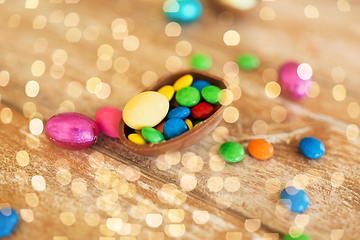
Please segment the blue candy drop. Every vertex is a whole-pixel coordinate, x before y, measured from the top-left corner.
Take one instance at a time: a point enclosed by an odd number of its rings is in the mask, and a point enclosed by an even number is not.
[[[190,23],[197,20],[201,15],[202,13],[203,8],[201,2],[197,0],[166,0],[164,3],[163,9],[167,17],[172,21],[174,21],[180,23]]]
[[[19,217],[19,216],[15,210],[8,208],[4,208],[0,209],[0,237],[5,237],[11,234],[17,225]]]
[[[292,211],[294,212],[298,212],[299,213],[304,211],[308,208],[310,201],[309,197],[305,191],[301,189],[299,189],[293,186],[291,186],[282,190],[280,197],[282,201],[283,204]]]
[[[163,128],[164,135],[167,140],[174,138],[188,131],[189,129],[188,125],[186,124],[184,120],[177,118],[172,118],[168,120],[167,120]]]
[[[197,80],[193,82],[191,86],[199,90],[200,94],[202,90],[202,89],[207,86],[211,85],[208,81],[204,80]]]
[[[299,144],[300,151],[308,158],[317,159],[323,156],[325,152],[325,147],[323,143],[319,140],[315,138],[311,137],[306,137],[301,140]]]
[[[185,119],[186,118],[190,115],[191,112],[189,108],[185,107],[178,107],[176,108],[175,108],[169,111],[168,115],[167,116],[168,119],[175,118]]]

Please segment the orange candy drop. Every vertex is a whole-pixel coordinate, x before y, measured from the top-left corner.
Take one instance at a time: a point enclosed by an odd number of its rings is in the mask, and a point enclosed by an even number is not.
[[[268,142],[264,139],[254,139],[250,141],[248,145],[248,150],[251,155],[252,156],[257,159],[261,160],[265,160],[270,158],[273,156],[274,150],[274,149],[271,143]]]
[[[155,129],[162,133],[163,135],[163,128],[166,121],[163,121],[160,123],[156,126],[155,125]]]

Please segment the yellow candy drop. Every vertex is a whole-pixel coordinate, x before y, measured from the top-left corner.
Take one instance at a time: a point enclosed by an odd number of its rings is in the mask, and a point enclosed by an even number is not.
[[[136,130],[141,129],[145,127],[153,127],[160,123],[164,119],[168,112],[169,108],[169,102],[167,98],[163,94],[153,91],[147,91],[139,94],[134,97],[128,102],[124,108],[123,113],[123,119],[126,125]]]
[[[171,100],[174,95],[175,91],[173,86],[169,85],[166,85],[162,87],[156,92],[158,92],[164,95],[168,100],[169,101]]]
[[[193,123],[190,121],[192,120],[186,119],[184,120],[187,125],[188,125],[190,131],[193,127]]]
[[[176,92],[177,91],[178,91],[183,88],[191,86],[192,82],[193,82],[193,78],[192,75],[188,74],[186,75],[185,75],[180,78],[175,82],[173,86]]]
[[[128,137],[129,141],[133,142],[134,143],[139,145],[143,145],[147,144],[146,140],[140,135],[136,133],[131,133],[133,134],[129,134]]]

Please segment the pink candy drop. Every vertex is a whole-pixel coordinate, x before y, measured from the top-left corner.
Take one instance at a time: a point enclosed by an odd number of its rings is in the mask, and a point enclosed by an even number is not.
[[[118,127],[120,120],[122,116],[122,111],[114,107],[103,107],[96,112],[95,116],[95,120],[99,126],[102,132],[107,135],[114,138],[118,138],[119,137],[118,132]]]

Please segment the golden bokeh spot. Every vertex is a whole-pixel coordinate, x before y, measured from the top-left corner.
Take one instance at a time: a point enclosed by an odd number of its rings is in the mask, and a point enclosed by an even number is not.
[[[242,233],[240,232],[227,232],[226,235],[226,240],[242,240]]]
[[[297,226],[300,227],[305,227],[310,221],[310,215],[302,213],[300,214],[299,214],[295,217],[295,221],[294,221]]]
[[[166,60],[165,65],[166,69],[171,72],[175,72],[181,69],[182,65],[182,62],[180,58],[176,56],[171,56]]]
[[[164,240],[165,237],[163,232],[149,232],[148,235],[148,240]]]
[[[161,215],[162,214],[148,214],[146,217],[146,222],[150,227],[155,228],[159,227],[162,223],[163,219]]]
[[[233,199],[231,195],[229,194],[221,194],[216,198],[216,202],[217,206],[223,209],[229,208],[232,204],[233,203]]]
[[[100,33],[98,28],[95,26],[89,26],[87,27],[86,27],[83,33],[85,39],[89,41],[93,41],[97,39],[98,38]]]
[[[170,237],[182,237],[185,232],[186,228],[184,224],[171,224],[169,225],[165,225],[165,234],[169,236]]]
[[[112,78],[112,82],[115,87],[122,88],[126,86],[128,82],[128,78],[127,74],[123,73],[115,73]]]
[[[198,172],[202,170],[204,165],[204,163],[203,159],[199,156],[195,156],[197,155],[190,157],[186,162],[186,166],[184,166],[192,172]]]
[[[106,226],[111,230],[116,232],[120,230],[121,230],[122,226],[123,228],[123,223],[122,219],[118,218],[108,218],[106,222]]]
[[[144,86],[148,87],[154,84],[158,81],[158,77],[156,73],[152,71],[146,71],[142,76],[141,81]]]
[[[192,46],[190,42],[183,40],[179,42],[176,45],[175,49],[176,53],[180,56],[187,56],[191,54],[192,50]]]
[[[271,117],[274,121],[279,123],[284,121],[286,119],[287,113],[286,109],[284,107],[280,106],[274,106],[276,107],[272,108],[271,113]]]
[[[234,30],[230,30],[228,31],[224,34],[223,39],[224,43],[229,46],[235,46],[239,44],[240,42],[240,36],[238,32]]]
[[[136,36],[130,35],[126,37],[125,37],[123,41],[123,46],[126,51],[134,51],[138,49],[139,45],[139,40]]]
[[[281,187],[281,183],[279,179],[277,178],[271,178],[267,180],[265,184],[265,189],[269,194],[273,194],[278,192],[279,191]]]
[[[177,189],[177,186],[173,184],[164,184],[161,189],[157,194],[158,198],[161,202],[165,203],[178,204],[176,205],[182,204],[184,203],[187,197],[186,193],[182,190],[181,191]]]
[[[271,68],[268,68],[264,70],[262,74],[262,78],[265,83],[273,82],[277,82],[278,78],[278,73],[275,69]]]
[[[32,134],[27,134],[26,137],[26,142],[29,148],[34,149],[38,148],[40,144],[40,140],[39,137]]]
[[[137,181],[140,177],[141,173],[139,168],[135,166],[128,166],[126,169],[124,174],[127,180],[130,181]]]
[[[224,159],[219,155],[213,155],[210,159],[209,163],[210,167],[213,171],[220,171],[224,169],[226,165],[226,163]]]
[[[219,102],[221,105],[225,105],[225,106],[229,105],[233,102],[234,98],[233,93],[228,89],[223,89],[219,92],[218,97],[219,95]]]
[[[229,192],[236,192],[240,187],[240,181],[238,177],[227,177],[225,180],[224,185],[225,189]]]
[[[83,197],[85,194],[87,190],[87,184],[85,180],[81,178],[77,178],[72,181],[71,188],[72,193],[77,197]]]
[[[223,79],[226,86],[229,87],[230,85],[234,85],[236,86],[240,84],[240,79],[238,75],[231,74],[229,75],[225,75]]]
[[[196,156],[196,154],[192,152],[187,152],[182,156],[181,161],[182,165],[187,168],[187,163],[190,158],[194,156]]]
[[[336,173],[332,174],[331,179],[331,183],[333,187],[337,187],[341,186],[344,182],[345,181],[345,177],[343,172],[334,172]]]
[[[69,83],[67,87],[67,92],[70,96],[75,98],[79,97],[82,93],[83,89],[83,87],[81,83],[76,81],[73,81]]]
[[[13,116],[12,110],[9,108],[3,108],[0,113],[0,116],[2,123],[7,124],[11,123]]]
[[[42,132],[44,128],[42,120],[37,118],[35,118],[30,121],[29,126],[30,132],[34,135],[40,135]]]
[[[242,91],[240,87],[236,85],[231,85],[228,87],[228,91],[229,89],[232,93],[233,97],[233,101],[235,101],[239,99],[240,99],[241,95],[242,95]]]
[[[85,221],[88,225],[93,227],[98,225],[100,222],[100,216],[96,213],[85,213],[84,219]]]
[[[92,153],[89,156],[89,162],[90,166],[94,168],[98,168],[103,166],[105,161],[103,154],[102,154],[99,152],[96,151]]]
[[[59,108],[64,110],[66,112],[74,112],[75,110],[75,106],[73,102],[69,100],[64,100],[66,101],[61,102]]]
[[[21,16],[18,14],[15,14],[11,15],[8,21],[8,27],[13,28],[14,28],[18,27],[21,21]]]
[[[333,231],[332,229],[330,236],[331,240],[339,240],[343,237],[344,233],[344,230],[342,229],[334,229]]]
[[[30,207],[34,207],[38,206],[39,202],[39,199],[36,193],[26,193],[25,196],[25,201]]]
[[[183,209],[171,209],[167,212],[167,216],[170,221],[170,222],[175,223],[179,223],[183,221],[185,217],[185,213]]]
[[[50,73],[51,77],[55,79],[59,79],[63,77],[65,73],[65,67],[62,65],[57,64],[53,64],[50,69]]]
[[[193,221],[197,224],[202,225],[207,223],[209,219],[210,215],[209,215],[208,211],[194,211],[193,214]]]
[[[215,155],[219,155],[219,151],[220,145],[215,145],[211,147],[210,152],[210,157],[213,157]]]
[[[238,75],[239,71],[240,70],[238,65],[237,63],[233,61],[228,61],[230,62],[225,63],[223,69],[224,74],[230,77],[233,77]]]
[[[120,231],[116,232],[119,234],[123,236],[129,235],[132,229],[131,226],[132,225],[128,223],[124,223],[126,224],[123,224],[123,226]],[[122,237],[120,238],[124,238],[126,237]]]
[[[331,75],[333,79],[336,83],[340,83],[344,81],[345,79],[345,73],[343,69],[344,68],[338,67],[336,67],[332,69],[331,74]]]
[[[71,182],[71,178],[72,178],[71,174],[68,170],[63,169],[59,170],[56,174],[56,180],[62,185],[67,185]]]
[[[33,21],[33,28],[36,29],[42,29],[46,26],[47,20],[47,18],[45,16],[41,15],[37,16]]]
[[[304,12],[307,18],[319,18],[319,13],[318,9],[314,6],[313,5],[309,5],[305,7]]]
[[[100,79],[96,77],[93,77],[89,79],[86,84],[86,87],[89,92],[94,94],[95,92],[96,86],[100,84],[101,82],[101,80]]]
[[[100,225],[100,231],[104,236],[108,237],[112,237],[115,233],[116,232],[108,228],[109,227],[105,224],[101,224],[103,225]]]
[[[49,19],[51,23],[61,23],[64,19],[64,12],[60,10],[56,10],[52,12]]]
[[[343,85],[339,84],[335,86],[334,86],[332,90],[332,94],[335,100],[338,101],[343,101],[346,97],[347,93],[346,89]]]
[[[127,36],[128,38],[129,31],[127,27],[122,25],[120,25],[116,26],[113,30],[113,33],[112,34],[114,38],[114,39],[118,40],[122,40],[126,38]]]
[[[39,91],[39,84],[35,81],[32,80],[27,83],[25,88],[25,92],[28,97],[36,97],[38,95]]]
[[[191,191],[196,187],[197,183],[197,179],[194,175],[186,174],[181,178],[180,183],[180,185],[183,190],[187,191]]]
[[[245,222],[245,229],[249,232],[254,232],[258,230],[261,226],[261,221],[258,219],[247,219]]]
[[[264,7],[260,10],[259,14],[260,18],[265,21],[270,21],[275,20],[276,17],[276,13],[275,12],[272,8],[268,7]]]
[[[348,114],[351,118],[356,118],[360,116],[360,107],[358,103],[356,102],[353,102],[349,103],[347,110]]]
[[[165,160],[165,156],[166,155],[162,154],[158,156],[155,163],[156,163],[157,168],[160,170],[165,171],[171,168],[171,165],[166,162]]]
[[[223,117],[225,121],[229,123],[233,123],[237,121],[238,121],[239,117],[239,111],[234,107],[228,107],[224,110],[223,115]]]
[[[130,183],[129,182],[129,187],[127,192],[123,195],[125,198],[131,198],[135,196],[137,191],[136,190],[136,186],[134,184]]]
[[[68,27],[74,27],[78,25],[80,20],[80,19],[79,15],[73,12],[71,13],[70,13],[65,17],[64,21],[64,25]]]
[[[252,126],[252,130],[255,135],[265,135],[268,131],[268,125],[265,121],[261,120],[258,120],[254,122]]]
[[[359,128],[358,126],[354,124],[351,124],[347,126],[346,131],[346,135],[349,140],[356,140],[359,136]]]
[[[1,71],[0,72],[0,86],[4,87],[8,84],[10,79],[10,75],[8,71],[3,71],[5,70]]]
[[[268,82],[265,87],[265,94],[270,98],[276,98],[280,95],[281,91],[281,86],[276,82]]]
[[[96,201],[96,205],[99,210],[104,211],[105,211],[105,212],[110,210],[112,208],[112,204],[110,204],[101,197],[98,197]]]
[[[100,71],[106,71],[110,70],[111,66],[112,68],[113,61],[112,59],[104,60],[103,60],[99,58],[98,58],[96,63],[97,67]]]
[[[224,185],[224,182],[222,178],[217,176],[216,176],[209,178],[207,182],[207,186],[210,191],[213,192],[218,192],[223,189]]]
[[[178,23],[174,22],[171,22],[167,24],[165,28],[165,32],[168,37],[176,37],[180,35],[181,34],[181,30],[182,30],[180,25]]]
[[[80,39],[82,34],[80,30],[81,29],[79,29],[75,27],[74,27],[72,28],[71,28],[67,31],[66,36],[66,40],[69,42],[78,42]]]
[[[67,226],[70,226],[74,224],[76,220],[75,217],[75,216],[73,212],[62,212],[60,215],[60,219],[63,224]]]
[[[351,8],[350,3],[346,0],[338,0],[337,3],[338,9],[342,12],[347,12],[351,10]],[[334,240],[333,238],[332,240]]]
[[[311,98],[314,98],[318,96],[320,92],[320,87],[318,83],[314,81],[310,81],[312,82],[308,82],[305,86],[306,95]]]
[[[107,60],[111,59],[114,53],[114,50],[112,46],[108,44],[104,44],[99,47],[97,52],[98,56],[101,60]]]
[[[22,150],[21,150],[17,152],[16,157],[17,162],[20,166],[24,167],[28,165],[29,163],[29,159],[30,161],[29,155],[26,151]]]
[[[33,9],[37,8],[38,4],[39,4],[39,0],[26,0],[25,4],[25,8],[29,9]]]
[[[22,219],[26,222],[32,222],[34,219],[34,215],[31,209],[21,209],[20,211],[20,215]]]
[[[56,50],[55,50],[52,57],[52,61],[56,64],[60,65],[64,64],[67,60],[68,56],[66,51],[62,49],[58,49]]]
[[[34,51],[38,53],[44,53],[42,52],[46,51],[47,47],[48,47],[48,43],[47,39],[43,38],[39,38],[35,41],[34,46]]]
[[[32,75],[38,77],[42,76],[45,71],[45,63],[43,61],[37,60],[34,62],[33,63],[31,67],[31,71]]]
[[[298,174],[298,176],[297,174],[293,180],[293,186],[294,186],[299,189],[305,189],[309,182],[308,176],[304,174]]]
[[[46,182],[44,178],[41,176],[33,176],[32,179],[32,185],[35,190],[40,191],[44,190],[46,186]]]
[[[213,130],[212,137],[216,142],[220,143],[224,143],[227,139],[229,135],[229,130],[227,128],[223,126],[218,126],[220,127],[217,127]]]

